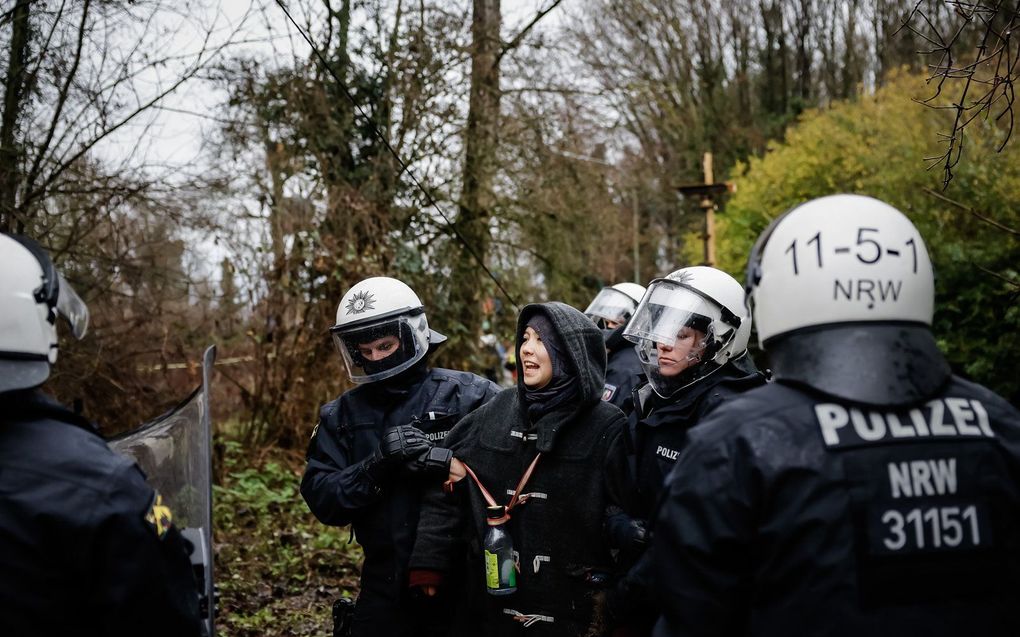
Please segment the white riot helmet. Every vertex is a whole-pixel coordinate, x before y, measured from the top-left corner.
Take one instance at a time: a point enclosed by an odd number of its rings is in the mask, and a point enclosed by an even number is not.
[[[66,319],[75,338],[81,339],[87,330],[89,314],[85,304],[72,288],[55,269],[47,253],[34,241],[23,236],[0,234],[0,335],[0,393],[35,387],[41,384],[48,378],[51,367],[57,360],[57,337],[56,320],[58,315]]]
[[[607,322],[622,324],[626,323],[633,314],[645,292],[645,287],[635,283],[623,282],[602,289],[591,302],[584,313],[603,329],[608,327]]]
[[[423,304],[411,288],[397,279],[386,277],[374,277],[359,282],[346,293],[338,306],[336,324],[329,330],[345,363],[352,381],[359,384],[384,380],[409,369],[428,354],[430,344],[437,345],[445,341],[446,337],[429,328]]]
[[[930,397],[949,379],[950,370],[930,331],[934,308],[934,279],[932,265],[923,239],[908,218],[890,205],[869,197],[843,194],[815,199],[792,209],[774,221],[757,241],[748,264],[746,285],[761,345],[768,353],[776,379],[807,385],[832,396],[871,405],[891,406],[911,404]]]
[[[743,288],[733,277],[715,268],[696,266],[678,270],[663,278],[653,280],[624,332],[624,337],[636,344],[640,362],[654,391],[663,398],[668,398],[719,369],[726,363],[745,354],[750,332],[751,320],[746,308]]]

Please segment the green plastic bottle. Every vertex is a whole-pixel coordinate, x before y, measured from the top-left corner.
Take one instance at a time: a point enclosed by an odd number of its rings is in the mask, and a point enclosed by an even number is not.
[[[505,527],[505,522],[509,519],[503,506],[489,506],[487,510],[487,522],[489,526],[483,543],[486,579],[486,587],[489,594],[496,595],[506,595],[516,591],[516,573],[513,557],[513,545],[512,540]]]

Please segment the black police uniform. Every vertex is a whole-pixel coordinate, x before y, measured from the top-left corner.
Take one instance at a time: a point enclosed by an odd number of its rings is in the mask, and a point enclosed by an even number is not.
[[[648,520],[654,513],[665,478],[672,469],[687,438],[688,431],[718,406],[744,392],[765,383],[765,377],[758,371],[746,371],[729,362],[692,386],[681,391],[678,397],[667,399],[660,398],[642,378],[642,383],[633,393],[634,403],[641,406],[629,416],[628,429],[634,456],[633,469],[637,496],[631,513]]]
[[[617,547],[621,548],[620,561],[623,568],[629,571],[617,585],[611,600],[618,621],[627,623],[640,632],[648,632],[657,614],[651,593],[653,565],[641,537],[635,538],[632,520],[645,526],[653,518],[665,480],[685,445],[689,431],[718,406],[746,391],[765,384],[765,378],[748,359],[740,365],[729,362],[672,398],[665,399],[658,396],[644,378],[633,394],[633,403],[639,406],[629,417],[629,467],[633,483],[632,497],[625,511],[611,510],[607,523],[607,531]]]
[[[642,372],[641,364],[634,344],[623,338],[623,332],[627,325],[622,325],[606,334],[607,361],[604,390],[602,395],[602,399],[611,403],[623,410],[625,414],[629,414],[632,408],[632,394]]]
[[[929,400],[899,408],[865,407],[779,382],[753,390],[720,407],[695,429],[668,480],[651,550],[664,612],[654,635],[820,635],[845,636],[962,635],[1020,635],[1016,598],[1020,580],[1020,413],[985,388],[954,377]]]
[[[112,451],[86,422],[34,389],[0,395],[0,634],[5,637],[88,636],[191,636],[199,634],[199,593],[180,533],[152,515],[155,496],[137,465]]]
[[[313,514],[324,524],[343,526],[351,524],[365,556],[353,625],[353,635],[420,635],[441,631],[450,619],[450,610],[457,600],[427,600],[428,614],[421,613],[420,600],[412,599],[407,580],[409,555],[413,546],[422,496],[427,488],[440,489],[440,481],[395,475],[380,484],[365,469],[366,461],[375,453],[386,429],[414,423],[432,443],[441,443],[450,429],[469,412],[484,404],[499,390],[497,385],[472,373],[426,368],[424,362],[392,378],[359,386],[321,407],[319,421],[308,451],[308,462],[300,490]]]

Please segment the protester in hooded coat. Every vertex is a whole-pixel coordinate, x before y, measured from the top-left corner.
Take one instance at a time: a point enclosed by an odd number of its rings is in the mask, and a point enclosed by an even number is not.
[[[444,579],[466,547],[469,553],[468,586],[479,599],[482,625],[474,627],[473,635],[604,635],[602,592],[613,563],[601,529],[605,507],[619,499],[624,484],[625,462],[617,464],[625,420],[619,409],[601,400],[607,352],[600,331],[586,316],[562,303],[527,305],[519,316],[517,332],[518,387],[505,390],[459,423],[445,440],[457,458],[473,470],[479,480],[501,505],[506,504],[537,453],[542,453],[522,493],[528,497],[511,511],[506,525],[520,559],[516,592],[505,596],[486,596],[481,546],[486,532],[486,501],[472,477],[453,483],[451,494],[437,490],[425,497],[410,565],[412,586],[445,586]],[[552,378],[535,389],[527,386],[535,332],[552,362]]]

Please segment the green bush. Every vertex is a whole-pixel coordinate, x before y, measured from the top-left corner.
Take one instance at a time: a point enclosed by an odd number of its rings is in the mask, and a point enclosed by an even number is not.
[[[936,308],[934,331],[956,372],[992,388],[1016,402],[1020,400],[1020,310],[1016,307],[1020,286],[1020,243],[1017,235],[1006,232],[968,212],[961,205],[1020,232],[1020,148],[1015,140],[1001,153],[995,152],[1004,135],[994,121],[976,120],[966,128],[964,156],[947,191],[943,192],[940,164],[928,172],[924,158],[942,154],[938,135],[950,129],[949,113],[927,108],[911,100],[926,91],[921,77],[899,73],[874,95],[805,112],[798,124],[788,129],[785,141],[771,144],[766,155],[735,167],[733,179],[738,189],[717,220],[719,266],[741,279],[752,244],[769,221],[791,207],[812,198],[843,192],[869,195],[892,204],[909,216],[926,240],[936,270]]]

